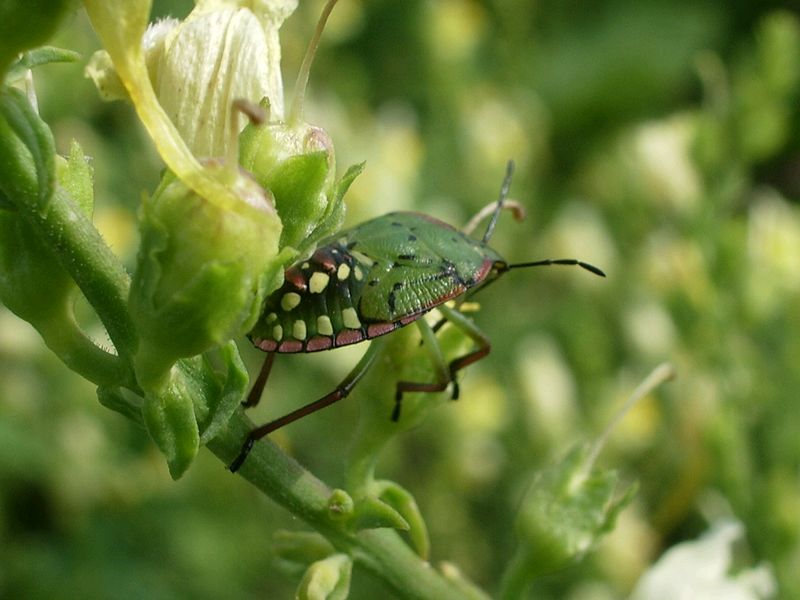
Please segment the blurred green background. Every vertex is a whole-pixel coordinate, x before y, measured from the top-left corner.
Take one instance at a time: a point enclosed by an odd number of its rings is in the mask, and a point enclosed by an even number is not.
[[[467,370],[459,403],[440,408],[423,424],[387,449],[378,472],[413,491],[433,533],[433,561],[449,560],[491,591],[514,548],[513,514],[532,475],[577,442],[595,438],[637,383],[660,361],[673,361],[679,374],[627,416],[599,460],[642,488],[613,533],[585,562],[538,581],[536,598],[599,599],[625,598],[643,570],[668,546],[699,535],[715,517],[731,516],[743,521],[747,538],[737,549],[737,565],[771,564],[783,598],[800,598],[800,116],[800,18],[781,3],[655,0],[602,2],[510,0],[341,0],[328,26],[311,78],[307,119],[327,130],[335,143],[339,169],[366,159],[368,167],[347,198],[350,224],[394,209],[418,209],[459,225],[496,196],[508,158],[518,161],[512,195],[529,209],[524,224],[502,217],[493,245],[512,261],[576,255],[607,270],[607,281],[570,268],[515,272],[481,295],[476,321],[495,342],[490,357]],[[93,389],[49,355],[32,328],[0,307],[0,598],[290,598],[296,581],[269,552],[273,531],[304,526],[229,472],[206,451],[180,482],[171,482],[163,460],[144,432],[98,405]],[[50,65],[36,72],[41,112],[52,125],[62,152],[75,137],[94,160],[97,201],[95,220],[116,252],[130,265],[136,250],[135,211],[139,198],[158,182],[160,163],[126,104],[101,104],[80,65]],[[358,359],[360,347],[317,355],[278,358],[266,400],[253,417],[262,421],[328,392]],[[330,485],[340,485],[348,435],[357,418],[357,403],[350,400],[280,431],[273,437]],[[305,0],[284,28],[284,70],[289,90],[323,2]],[[76,12],[54,42],[89,56],[98,44],[82,13]],[[381,584],[357,569],[352,598],[385,595]],[[155,14],[183,16],[192,8],[188,2],[156,2]],[[243,339],[241,347],[253,369],[260,358]]]

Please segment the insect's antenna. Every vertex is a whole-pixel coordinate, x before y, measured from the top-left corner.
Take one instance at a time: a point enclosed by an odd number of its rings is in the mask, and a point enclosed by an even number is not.
[[[605,273],[597,267],[588,263],[574,259],[545,259],[537,261],[513,264],[507,265],[503,271],[520,268],[559,265],[578,266],[600,277],[606,277]]]
[[[292,103],[288,116],[288,122],[293,123],[301,119],[303,110],[305,94],[309,77],[311,67],[323,32],[330,14],[338,0],[328,0],[321,14],[313,36],[308,46],[301,65],[295,85]]]
[[[496,207],[482,240],[484,244],[488,243],[492,235],[504,203],[508,195],[514,171],[514,160],[509,160],[507,165],[506,174],[502,184]]]

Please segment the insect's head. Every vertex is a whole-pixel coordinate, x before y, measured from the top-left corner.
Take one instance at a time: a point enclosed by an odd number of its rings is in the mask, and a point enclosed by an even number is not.
[[[487,279],[492,280],[509,271],[514,269],[543,266],[560,265],[578,266],[598,276],[605,277],[605,273],[597,267],[588,263],[575,259],[547,259],[510,264],[488,247],[488,245],[509,192],[514,171],[514,160],[509,160],[504,178],[496,205],[481,241],[488,254],[493,254],[492,258],[494,259],[490,275]]]

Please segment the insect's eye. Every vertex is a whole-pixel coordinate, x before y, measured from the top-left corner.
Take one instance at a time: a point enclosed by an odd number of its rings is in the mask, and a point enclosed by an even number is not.
[[[494,271],[499,274],[507,270],[508,270],[508,264],[504,261],[495,261],[493,265],[493,271]]]

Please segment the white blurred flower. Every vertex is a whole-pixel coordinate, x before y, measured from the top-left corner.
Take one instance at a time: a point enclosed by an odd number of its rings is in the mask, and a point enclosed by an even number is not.
[[[800,212],[797,207],[772,190],[763,190],[756,195],[749,211],[747,238],[748,261],[746,297],[749,307],[760,317],[769,318],[773,313],[791,305],[800,289],[800,267],[796,258],[800,255]]]
[[[577,397],[575,380],[556,341],[548,336],[537,335],[528,338],[521,344],[517,372],[527,401],[529,414],[528,425],[531,436],[549,435],[554,439],[561,439],[572,431],[577,420]]]
[[[700,197],[701,184],[699,175],[691,160],[691,148],[695,134],[695,125],[690,118],[679,116],[664,122],[657,122],[644,125],[638,131],[634,140],[634,147],[638,161],[637,166],[643,180],[655,198],[661,199],[678,210],[685,212],[695,208]]]
[[[732,558],[732,544],[743,536],[743,526],[739,522],[726,520],[717,522],[698,540],[681,543],[670,549],[641,577],[629,600],[762,600],[773,597],[776,592],[776,583],[770,567],[763,564],[751,569],[742,570],[735,575],[729,574]]]

